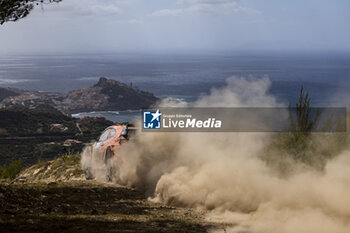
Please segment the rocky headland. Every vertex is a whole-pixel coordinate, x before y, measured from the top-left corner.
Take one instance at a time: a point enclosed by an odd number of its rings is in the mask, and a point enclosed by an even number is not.
[[[135,86],[129,85],[113,80],[101,77],[96,84],[90,87],[77,90],[74,90],[64,94],[58,93],[49,93],[34,91],[23,90],[14,88],[0,88],[0,108],[4,109],[15,106],[23,106],[32,109],[37,108],[37,106],[47,105],[51,106],[65,114],[69,114],[81,112],[100,111],[108,111],[135,110],[149,107],[156,103],[159,99],[151,93],[141,90]]]

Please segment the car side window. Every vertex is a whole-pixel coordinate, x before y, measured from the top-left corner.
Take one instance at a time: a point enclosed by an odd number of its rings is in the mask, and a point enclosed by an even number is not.
[[[108,139],[108,137],[111,131],[111,129],[106,130],[104,133],[103,132],[99,139],[99,142],[102,142]]]

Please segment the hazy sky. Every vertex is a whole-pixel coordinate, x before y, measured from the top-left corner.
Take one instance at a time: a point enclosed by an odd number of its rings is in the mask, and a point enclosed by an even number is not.
[[[14,23],[6,23],[0,27],[0,54],[13,53],[57,53],[137,51],[197,51],[248,50],[350,50],[350,0],[193,0],[64,0],[58,4],[39,6],[26,18]]]

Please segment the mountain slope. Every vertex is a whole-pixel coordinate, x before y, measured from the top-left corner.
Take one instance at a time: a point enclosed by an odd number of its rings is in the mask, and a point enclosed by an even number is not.
[[[147,108],[156,103],[159,99],[151,93],[143,91],[135,87],[113,80],[104,78],[100,78],[97,84],[90,87],[71,91],[67,94],[51,93],[46,93],[34,91],[0,88],[0,108],[7,108],[20,105],[25,106],[31,109],[41,105],[49,105],[66,114],[82,112],[101,111],[139,110],[137,109]]]
[[[98,83],[91,87],[72,91],[68,93],[65,97],[63,101],[63,106],[65,106],[73,113],[77,112],[111,110],[120,110],[137,109],[146,108],[150,106],[155,103],[158,99],[153,94],[140,90],[136,88],[117,81],[104,78],[100,78]]]
[[[19,95],[16,91],[12,90],[9,88],[4,88],[0,87],[0,102],[5,99],[12,96],[16,96]]]

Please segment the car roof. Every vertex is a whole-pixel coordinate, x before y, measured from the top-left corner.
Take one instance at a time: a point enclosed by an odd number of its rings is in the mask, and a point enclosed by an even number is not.
[[[120,130],[126,128],[126,126],[120,125],[111,125],[113,126],[109,126],[107,129],[113,128],[117,130]]]

